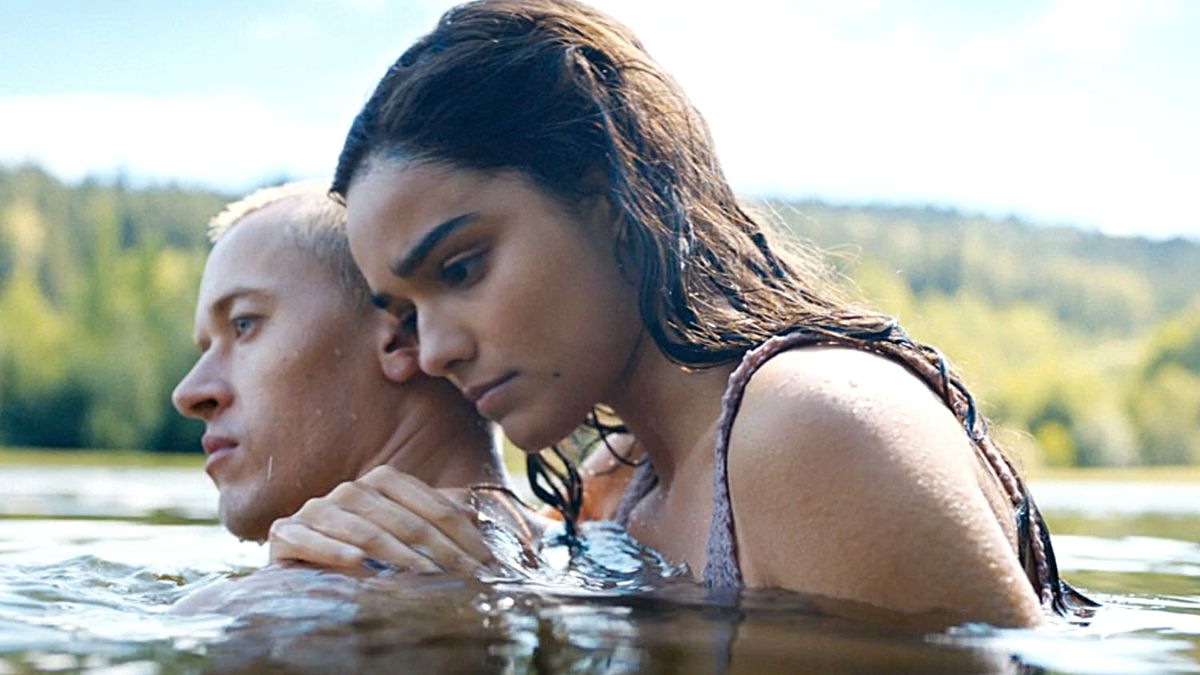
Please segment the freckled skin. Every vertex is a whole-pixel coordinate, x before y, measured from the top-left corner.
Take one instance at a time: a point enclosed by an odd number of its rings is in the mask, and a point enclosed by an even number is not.
[[[729,467],[734,508],[760,516],[739,521],[738,541],[749,563],[742,567],[751,585],[794,587],[798,585],[825,596],[864,602],[909,613],[941,613],[951,621],[982,620],[999,625],[1027,625],[1040,622],[1040,610],[1017,559],[1012,540],[1011,509],[996,501],[998,495],[956,419],[930,391],[899,365],[876,356],[851,350],[822,348],[792,351],[775,358],[752,380],[746,396],[746,414],[735,423]],[[795,518],[804,524],[786,533],[777,524]]]
[[[870,354],[837,348],[813,348],[785,353],[772,360],[751,380],[731,437],[729,461],[731,495],[741,567],[747,586],[790,588],[819,596],[828,611],[892,623],[914,622],[914,627],[933,628],[971,620],[1015,627],[1040,623],[1041,612],[1016,558],[1011,511],[976,458],[957,421],[932,393],[900,366]],[[631,514],[630,531],[635,537],[697,573],[706,564],[706,545],[712,509],[712,453],[696,452],[677,467],[671,487],[652,491]],[[869,606],[900,614],[874,616]],[[707,433],[699,445],[710,448],[714,437]]]

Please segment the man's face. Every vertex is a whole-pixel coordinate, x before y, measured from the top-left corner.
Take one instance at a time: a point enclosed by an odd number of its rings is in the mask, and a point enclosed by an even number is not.
[[[356,478],[387,436],[370,410],[387,384],[372,348],[378,336],[378,314],[353,302],[328,268],[285,236],[281,220],[293,216],[287,199],[247,216],[221,239],[210,254],[203,275],[195,319],[195,339],[202,355],[176,388],[172,400],[182,415],[205,420],[205,469],[220,491],[220,519],[231,532],[246,539],[265,539],[271,521],[293,513],[309,498],[325,494],[340,482]]]

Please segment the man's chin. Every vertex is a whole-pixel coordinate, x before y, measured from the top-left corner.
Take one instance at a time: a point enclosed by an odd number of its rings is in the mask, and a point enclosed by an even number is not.
[[[267,517],[253,509],[230,504],[236,500],[227,499],[223,492],[219,503],[218,512],[220,522],[228,531],[239,539],[245,541],[266,542],[270,526],[275,518]]]

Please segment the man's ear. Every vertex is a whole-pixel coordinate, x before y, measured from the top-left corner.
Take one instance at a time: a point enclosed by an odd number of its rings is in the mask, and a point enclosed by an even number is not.
[[[387,379],[402,385],[419,372],[419,356],[416,340],[401,329],[397,320],[381,313],[377,331],[376,354],[380,362],[382,372]]]

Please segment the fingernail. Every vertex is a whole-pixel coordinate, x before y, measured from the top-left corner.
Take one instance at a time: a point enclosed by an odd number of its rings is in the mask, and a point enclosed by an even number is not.
[[[397,569],[392,565],[369,557],[363,559],[362,563],[363,567],[371,571],[382,572],[394,571]]]

